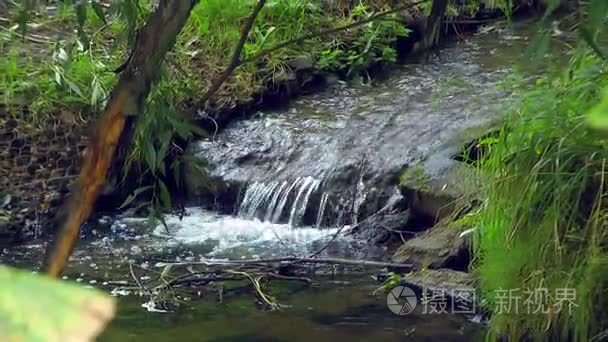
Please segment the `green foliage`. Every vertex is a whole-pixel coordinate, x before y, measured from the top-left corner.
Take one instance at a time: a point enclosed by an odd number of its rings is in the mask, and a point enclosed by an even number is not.
[[[0,266],[0,340],[5,341],[83,341],[93,339],[102,329],[105,324],[114,314],[114,302],[112,298],[96,290],[87,289],[77,285],[61,282],[45,277],[9,268],[4,266]]]
[[[388,290],[392,289],[395,287],[399,286],[401,283],[402,278],[401,275],[393,272],[390,272],[388,277],[383,284],[383,287]]]
[[[475,271],[480,279],[481,288],[489,310],[496,310],[491,320],[489,340],[504,334],[514,340],[530,337],[535,340],[557,340],[588,341],[608,323],[604,308],[608,306],[604,292],[608,285],[608,242],[605,171],[608,155],[606,135],[600,134],[587,125],[585,113],[591,112],[593,117],[605,112],[601,92],[608,84],[607,64],[592,51],[578,49],[567,67],[559,65],[531,84],[524,82],[514,87],[519,100],[498,137],[489,144],[490,153],[481,162],[480,170],[488,181],[484,189],[487,199],[486,205],[477,215],[479,229],[475,241]],[[550,313],[527,312],[523,297],[519,303],[519,314],[497,312],[497,292],[503,289],[547,289],[550,295],[545,306],[550,309]],[[576,289],[576,300],[571,315],[566,307],[558,312],[559,304],[555,294],[558,289]]]
[[[381,286],[374,290],[373,293],[375,294],[383,292],[389,292],[394,288],[401,285],[402,277],[402,275],[394,272],[389,272],[386,276],[386,277]]]
[[[608,88],[604,88],[602,92],[602,97],[600,102],[589,111],[588,116],[589,124],[593,127],[604,130],[608,130]]]
[[[9,50],[7,58],[0,60],[0,94],[4,103],[8,105],[23,105],[28,102],[28,108],[34,116],[26,119],[36,122],[39,117],[61,108],[79,111],[84,108],[88,110],[98,110],[104,107],[110,89],[115,81],[115,75],[109,70],[104,60],[96,57],[84,50],[82,45],[75,43],[69,46],[57,44],[49,59],[37,63],[30,57],[22,56],[16,48]]]
[[[347,75],[364,72],[378,62],[396,63],[397,53],[394,47],[395,41],[400,37],[407,37],[410,31],[406,28],[397,20],[396,16],[389,16],[381,20],[371,22],[356,29],[351,33],[355,38],[351,41],[345,42],[339,38],[328,44],[330,45],[322,50],[319,59],[319,65],[320,69],[328,71],[339,71],[345,69],[347,70]],[[347,24],[364,19],[372,14],[370,8],[361,2],[351,10],[349,17],[345,19],[343,24]]]
[[[54,40],[44,34],[25,31],[27,36],[21,41],[17,36],[18,32],[5,30],[3,39],[12,38],[0,44],[0,53],[7,58],[0,58],[0,101],[9,106],[26,106],[33,116],[21,118],[29,123],[44,124],[44,118],[63,109],[78,112],[88,112],[97,111],[104,107],[109,92],[116,80],[116,76],[112,70],[121,60],[119,48],[123,46],[117,43],[112,50],[109,43],[105,23],[95,14],[97,6],[85,8],[86,21],[76,17],[84,15],[81,9],[74,9],[74,3],[68,1],[58,3],[55,17],[46,17],[33,10],[38,7],[33,6],[28,16],[40,32],[59,30],[68,30],[66,25],[77,25],[79,33],[75,36],[67,34],[56,34],[58,38]],[[32,50],[32,43],[28,41],[30,35],[34,35],[34,43],[45,44]],[[87,33],[84,26],[85,22],[90,22],[92,31]]]
[[[133,174],[138,176],[140,186],[125,201],[120,207],[126,207],[141,195],[147,195],[148,202],[139,203],[139,207],[145,206],[149,207],[153,221],[162,219],[162,210],[170,210],[173,206],[167,182],[172,181],[177,187],[182,185],[182,169],[194,165],[200,169],[204,169],[205,165],[196,158],[190,158],[175,142],[175,138],[186,141],[195,136],[199,137],[204,136],[205,132],[185,118],[175,107],[180,101],[180,95],[189,94],[189,90],[183,89],[177,84],[164,77],[151,92],[147,100],[144,113],[139,116],[136,125],[131,148],[123,169],[123,181]],[[172,174],[174,179],[169,179]]]

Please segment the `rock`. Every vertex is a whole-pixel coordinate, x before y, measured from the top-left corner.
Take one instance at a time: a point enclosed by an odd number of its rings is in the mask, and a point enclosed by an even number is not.
[[[356,231],[352,234],[360,239],[365,240],[372,244],[382,244],[388,242],[391,238],[394,232],[399,230],[407,224],[410,218],[410,214],[408,210],[384,215],[373,216],[361,222],[356,228]]]
[[[309,71],[314,69],[314,62],[312,58],[309,56],[303,55],[294,58],[287,63],[290,68],[294,71],[305,71],[305,70]]]
[[[426,270],[410,273],[403,276],[401,280],[401,285],[410,287],[420,291],[424,291],[428,293],[441,293],[445,294],[447,298],[452,298],[456,297],[459,303],[459,307],[466,306],[470,311],[474,311],[475,307],[476,293],[476,279],[472,274],[448,269],[440,269],[438,270]]]
[[[477,191],[480,187],[480,182],[475,169],[470,165],[456,161],[450,157],[456,153],[456,149],[449,149],[432,156],[422,163],[407,169],[401,174],[400,181],[402,192],[414,214],[431,217],[437,222],[444,218],[454,215],[458,210],[468,207],[468,203],[477,200]]]
[[[458,227],[453,227],[447,224],[440,224],[429,229],[420,235],[407,241],[399,247],[392,257],[392,261],[396,263],[413,263],[417,269],[428,268],[457,267],[465,269],[468,265],[468,245],[465,237],[459,237],[459,234],[465,229]]]

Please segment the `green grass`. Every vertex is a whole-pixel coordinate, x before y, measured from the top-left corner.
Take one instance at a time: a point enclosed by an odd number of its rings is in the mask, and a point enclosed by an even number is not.
[[[531,86],[523,83],[516,87],[520,100],[513,109],[497,139],[492,142],[488,156],[481,162],[480,171],[488,181],[484,189],[487,201],[477,218],[477,223],[480,228],[475,240],[474,270],[479,277],[485,305],[492,315],[488,340],[494,340],[499,336],[509,336],[513,342],[527,336],[537,340],[560,340],[587,341],[604,328],[608,322],[606,289],[608,284],[608,243],[605,170],[608,155],[606,135],[591,128],[586,123],[585,114],[598,103],[601,89],[608,86],[607,63],[591,53],[579,51],[567,67],[559,67],[540,78]],[[547,289],[550,296],[547,300],[548,313],[534,313],[532,309],[540,301],[535,300],[531,306],[524,303],[527,297],[524,290]],[[519,289],[518,293],[521,297],[518,307],[519,312],[499,310],[500,301],[497,295],[504,289]],[[574,289],[576,306],[569,315],[567,307],[558,312],[558,289]]]

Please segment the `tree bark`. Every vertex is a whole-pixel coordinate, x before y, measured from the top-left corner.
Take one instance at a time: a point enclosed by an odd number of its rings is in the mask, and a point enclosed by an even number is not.
[[[425,48],[431,48],[437,46],[440,40],[441,36],[441,29],[443,22],[448,3],[448,0],[433,0],[431,12],[427,20],[427,26],[425,38]]]
[[[78,179],[74,185],[67,203],[67,215],[60,228],[53,243],[49,244],[45,261],[45,270],[52,277],[58,277],[64,269],[78,239],[80,227],[89,216],[105,182],[108,171],[113,159],[115,151],[125,125],[126,117],[142,113],[146,99],[153,83],[158,77],[159,66],[167,52],[174,46],[177,36],[185,24],[192,9],[199,0],[160,0],[158,7],[138,34],[132,53],[111,95],[108,103],[96,126],[96,130],[90,140],[87,147]]]

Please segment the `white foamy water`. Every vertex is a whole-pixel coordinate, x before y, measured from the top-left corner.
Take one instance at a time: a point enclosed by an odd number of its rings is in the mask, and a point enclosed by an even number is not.
[[[200,244],[214,242],[214,248],[211,254],[216,254],[231,250],[244,248],[250,252],[259,252],[266,255],[270,251],[274,250],[278,253],[280,248],[282,253],[286,248],[292,252],[306,252],[312,242],[332,237],[338,228],[293,227],[287,224],[272,223],[267,221],[263,222],[256,218],[250,219],[222,215],[196,208],[187,208],[185,216],[180,220],[176,215],[167,215],[165,219],[169,229],[169,233],[162,224],[155,228],[154,234],[185,244]]]
[[[262,218],[266,221],[274,223],[280,223],[286,209],[289,214],[288,219],[289,226],[298,226],[308,207],[309,200],[312,194],[320,188],[321,181],[312,177],[306,177],[298,177],[294,181],[272,182],[267,183],[261,182],[254,182],[248,185],[243,199],[240,204],[239,212],[239,216],[245,218]],[[317,221],[320,223],[323,217],[322,213],[325,208],[319,208],[316,213],[321,213],[320,217]]]

